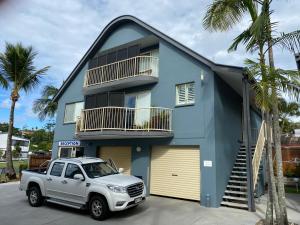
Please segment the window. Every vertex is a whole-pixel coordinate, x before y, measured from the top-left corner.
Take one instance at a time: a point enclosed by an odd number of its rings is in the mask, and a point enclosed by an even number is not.
[[[194,86],[195,86],[194,82],[192,82],[190,83],[180,84],[176,86],[176,105],[180,105],[191,104],[195,103],[195,90]]]
[[[82,157],[84,156],[84,148],[82,147],[59,147],[58,156],[58,157],[63,158]]]
[[[97,178],[110,175],[117,174],[119,173],[113,168],[105,162],[95,162],[97,163],[93,163],[83,164],[82,166],[85,172],[89,178]]]
[[[83,175],[82,171],[81,170],[78,165],[70,163],[67,166],[65,174],[65,178],[74,179],[74,175],[78,174],[82,174]]]
[[[68,158],[72,157],[72,155],[73,147],[60,147],[59,153],[59,157],[62,158]]]
[[[85,102],[78,102],[76,103],[66,104],[65,109],[64,123],[71,123],[75,122],[78,116],[80,116],[81,110],[83,109],[84,103]]]
[[[60,177],[62,173],[64,167],[64,163],[60,162],[55,162],[53,166],[52,167],[50,174],[50,175],[55,176],[56,176]]]

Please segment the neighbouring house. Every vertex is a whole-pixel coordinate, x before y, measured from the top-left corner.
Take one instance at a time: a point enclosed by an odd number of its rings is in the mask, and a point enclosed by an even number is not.
[[[282,135],[281,140],[282,154],[283,168],[283,172],[284,176],[289,177],[300,177],[300,130],[295,128],[294,133],[295,134],[289,135]]]
[[[263,140],[261,130],[262,118],[254,103],[254,93],[251,89],[242,67],[217,64],[202,56],[135,17],[129,16],[122,16],[115,19],[107,25],[71,73],[54,98],[58,105],[52,157],[65,157],[88,156],[112,159],[118,167],[124,168],[126,174],[130,174],[143,178],[149,194],[194,200],[209,207],[218,207],[223,205],[254,210],[252,190],[262,190],[264,183],[260,164],[262,152],[260,145],[256,148],[252,164],[250,151],[254,151],[257,139]],[[257,176],[262,176],[256,185]]]
[[[20,157],[25,158],[29,157],[28,156],[29,148],[30,144],[30,140],[21,137],[13,136],[12,137],[12,150],[15,150],[17,145],[18,146],[21,148],[21,153]],[[0,149],[3,153],[3,155],[5,154],[7,145],[7,138],[8,134],[6,133],[0,133]]]

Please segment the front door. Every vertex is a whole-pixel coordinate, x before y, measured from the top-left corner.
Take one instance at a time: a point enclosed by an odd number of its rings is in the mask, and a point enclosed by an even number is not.
[[[83,204],[85,203],[86,187],[86,181],[78,180],[74,180],[74,175],[78,174],[82,174],[84,176],[83,172],[82,171],[78,165],[72,163],[68,163],[62,180],[61,190],[64,194],[65,198],[65,200],[77,203]]]

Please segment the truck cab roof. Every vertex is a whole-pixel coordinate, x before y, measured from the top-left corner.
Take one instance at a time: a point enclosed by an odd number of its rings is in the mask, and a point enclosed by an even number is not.
[[[91,157],[80,157],[76,158],[59,158],[53,161],[57,161],[60,162],[58,161],[70,162],[82,164],[85,164],[99,162],[103,162],[105,161],[99,158]]]

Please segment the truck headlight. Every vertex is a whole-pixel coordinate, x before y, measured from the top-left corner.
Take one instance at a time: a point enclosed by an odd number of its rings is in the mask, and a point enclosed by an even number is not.
[[[126,188],[121,186],[116,185],[112,185],[111,184],[107,185],[108,189],[114,192],[119,193],[127,193]]]

